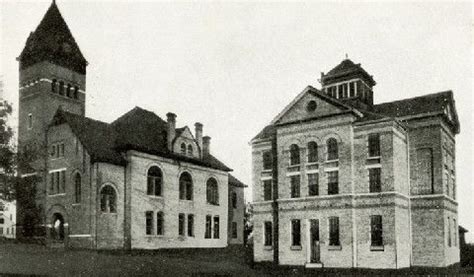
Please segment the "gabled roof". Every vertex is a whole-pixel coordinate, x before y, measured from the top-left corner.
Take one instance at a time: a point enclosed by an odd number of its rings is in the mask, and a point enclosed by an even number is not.
[[[345,59],[338,65],[325,74],[322,74],[321,79],[322,84],[324,85],[333,81],[339,80],[339,79],[352,76],[359,76],[363,77],[370,84],[368,85],[374,86],[376,83],[372,76],[363,69],[360,64],[356,64],[349,59]]]
[[[167,147],[167,123],[154,113],[143,109],[139,107],[134,108],[110,124],[95,120],[82,116],[63,111],[59,109],[53,119],[52,125],[56,125],[67,123],[91,156],[92,162],[106,162],[121,165],[125,165],[126,161],[122,153],[128,150],[135,150],[141,152],[173,159],[219,170],[226,171],[233,171],[211,154],[204,155],[201,159],[189,157],[173,153]]]
[[[247,187],[247,185],[246,185],[239,180],[231,174],[229,174],[228,177],[228,182],[231,186],[240,187]]]
[[[409,119],[415,117],[426,115],[444,114],[446,106],[450,106],[453,114],[453,126],[456,133],[459,133],[459,123],[457,115],[452,91],[442,91],[444,92],[435,93],[396,101],[378,104],[373,106],[374,112],[388,116],[398,118]]]
[[[92,162],[109,162],[113,164],[124,165],[126,162],[120,153],[115,150],[116,141],[118,136],[117,132],[110,125],[110,124],[79,115],[67,112],[59,109],[53,119],[52,125],[59,125],[65,123],[69,125],[72,131],[81,142],[91,157]]]
[[[71,69],[85,75],[87,63],[60,12],[54,0],[38,26],[34,32],[30,33],[23,50],[18,58],[20,62],[20,68],[23,69],[36,63],[43,61],[48,61],[61,66]]]

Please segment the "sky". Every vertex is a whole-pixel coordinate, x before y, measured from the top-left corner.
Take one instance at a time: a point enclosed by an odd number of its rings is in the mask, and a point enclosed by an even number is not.
[[[177,113],[177,127],[188,125],[193,131],[196,120],[204,124],[204,135],[212,136],[211,151],[234,170],[233,174],[250,187],[246,192],[247,200],[251,201],[251,149],[248,142],[300,92],[308,85],[320,88],[319,80],[321,72],[326,72],[341,62],[346,55],[373,75],[377,83],[374,89],[374,102],[380,103],[447,90],[453,90],[462,131],[456,138],[457,181],[459,208],[459,223],[469,230],[468,240],[474,241],[474,209],[472,175],[473,163],[472,68],[472,8],[470,2],[316,2],[239,2],[75,1],[57,0],[59,8],[87,60],[86,116],[109,122],[136,106],[155,112],[165,120],[167,111]],[[52,1],[16,1],[0,0],[0,71],[5,85],[3,96],[17,107],[18,89],[18,65],[15,59],[20,53],[29,33],[35,29]]]

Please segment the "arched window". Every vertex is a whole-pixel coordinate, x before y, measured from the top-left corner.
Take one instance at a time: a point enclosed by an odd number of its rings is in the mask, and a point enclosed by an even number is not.
[[[192,200],[193,192],[193,187],[192,178],[190,174],[186,172],[185,172],[180,176],[179,183],[179,199],[186,200]]]
[[[212,178],[209,178],[207,182],[206,193],[207,191],[207,202],[210,204],[217,205],[219,204],[218,185],[216,179]]]
[[[237,194],[234,192],[232,192],[231,198],[232,206],[233,208],[237,208]]]
[[[334,160],[338,159],[338,144],[336,139],[335,138],[331,138],[327,140],[327,160]]]
[[[67,97],[72,97],[71,92],[72,92],[72,88],[70,84],[68,84],[67,87],[67,89],[66,93]]]
[[[77,172],[74,176],[74,192],[75,190],[74,197],[75,203],[80,203],[81,201],[81,185],[82,187],[81,180],[81,175],[78,173]]]
[[[187,147],[188,151],[188,155],[190,156],[193,156],[193,149],[192,145],[188,145],[188,149]]]
[[[101,211],[105,213],[116,213],[116,195],[115,190],[112,186],[108,185],[106,185],[101,189],[100,194],[100,203]]]
[[[181,145],[181,154],[185,155],[186,153],[186,145],[187,144],[183,143]]]
[[[61,81],[59,83],[59,93],[60,95],[64,95],[64,83],[65,82]]]
[[[152,166],[148,171],[147,176],[147,195],[151,195],[160,196],[162,195],[162,173],[160,169],[156,166]]]
[[[58,92],[57,91],[57,80],[55,79],[53,79],[51,85],[51,91],[54,93]]]
[[[164,217],[163,212],[158,212],[157,215],[157,235],[163,235],[164,233]]]
[[[318,147],[316,142],[312,141],[310,142],[309,142],[307,146],[308,150],[308,162],[310,163],[319,161],[318,160]]]
[[[292,144],[290,147],[290,165],[296,165],[300,164],[300,152],[299,148],[296,144]]]

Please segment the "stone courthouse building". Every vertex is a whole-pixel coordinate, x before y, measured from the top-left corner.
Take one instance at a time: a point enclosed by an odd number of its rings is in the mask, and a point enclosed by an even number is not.
[[[18,59],[20,64],[19,121],[19,149],[37,153],[30,169],[20,173],[25,177],[35,175],[41,179],[36,188],[36,198],[48,242],[63,243],[69,247],[100,249],[146,249],[192,247],[224,247],[231,243],[241,243],[243,239],[243,216],[245,204],[243,197],[244,184],[228,173],[232,170],[211,154],[210,137],[203,135],[203,124],[195,123],[193,130],[186,126],[178,128],[175,114],[167,113],[165,121],[155,113],[136,107],[109,124],[85,117],[86,83],[86,69],[87,63],[57,7],[54,0],[37,29],[31,33]],[[23,221],[19,218],[20,231]]]
[[[326,74],[321,74],[322,89],[307,87],[251,141],[253,162],[254,258],[257,262],[272,261],[282,265],[303,265],[311,267],[403,268],[413,266],[445,267],[459,262],[459,248],[455,170],[455,136],[460,131],[452,91],[446,91],[392,102],[377,104],[373,103],[375,80],[360,65],[346,59]]]

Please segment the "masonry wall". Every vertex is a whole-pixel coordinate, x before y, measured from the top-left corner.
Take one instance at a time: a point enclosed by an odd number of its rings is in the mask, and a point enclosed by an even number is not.
[[[202,247],[227,247],[228,224],[227,220],[228,212],[228,173],[185,163],[177,163],[171,160],[132,151],[129,156],[129,165],[131,174],[130,179],[131,195],[131,248],[136,249],[181,248]],[[147,170],[154,165],[158,166],[163,172],[163,183],[162,196],[150,196],[146,194],[147,178]],[[179,177],[184,171],[191,174],[193,181],[193,200],[179,200]],[[217,179],[219,191],[219,205],[210,205],[206,199],[206,181],[212,177]],[[205,232],[206,215],[219,216],[219,238],[204,238]],[[153,211],[154,217],[153,231],[154,235],[146,235],[145,215],[146,211]],[[161,210],[164,214],[164,235],[156,235],[156,214]],[[186,218],[185,222],[185,236],[180,236],[178,232],[178,213],[184,213]],[[194,215],[194,236],[187,236],[187,217],[190,213]],[[212,232],[214,232],[214,224]]]
[[[273,252],[274,250],[273,245],[269,246],[264,245],[265,240],[264,233],[264,221],[273,222],[271,208],[271,203],[257,203],[253,204],[253,222],[254,222],[252,235],[254,251],[253,252],[255,262],[269,262],[273,261]]]
[[[124,190],[125,178],[125,167],[104,163],[97,163],[95,168],[97,173],[97,192],[95,209],[97,224],[96,234],[97,244],[97,249],[119,249],[124,247],[124,240],[125,196]],[[116,201],[116,213],[104,212],[100,211],[100,192],[105,185],[113,187],[117,196]]]
[[[229,205],[228,234],[229,240],[229,244],[244,244],[244,216],[246,205],[244,194],[244,188],[235,186],[229,185],[229,190],[230,192],[228,201]],[[237,204],[235,208],[233,207],[231,202],[232,200],[232,193],[236,193],[237,197]],[[237,237],[233,237],[232,230],[232,222],[235,222],[237,226]]]
[[[60,213],[64,218],[68,235],[67,242],[68,247],[77,248],[93,248],[94,232],[94,223],[93,218],[95,215],[95,187],[91,184],[90,158],[80,142],[75,136],[68,125],[63,124],[49,128],[48,137],[48,152],[51,151],[52,145],[58,143],[64,143],[64,157],[57,158],[50,156],[47,159],[47,167],[46,182],[42,182],[43,185],[42,190],[45,194],[45,206],[43,206],[45,219],[48,227],[50,227],[52,223],[54,213]],[[50,172],[62,169],[66,170],[65,193],[55,193],[51,191],[51,179]],[[81,188],[81,201],[76,204],[75,197],[75,184],[74,180],[75,174],[80,174],[82,183]],[[48,234],[52,230],[48,228]]]

